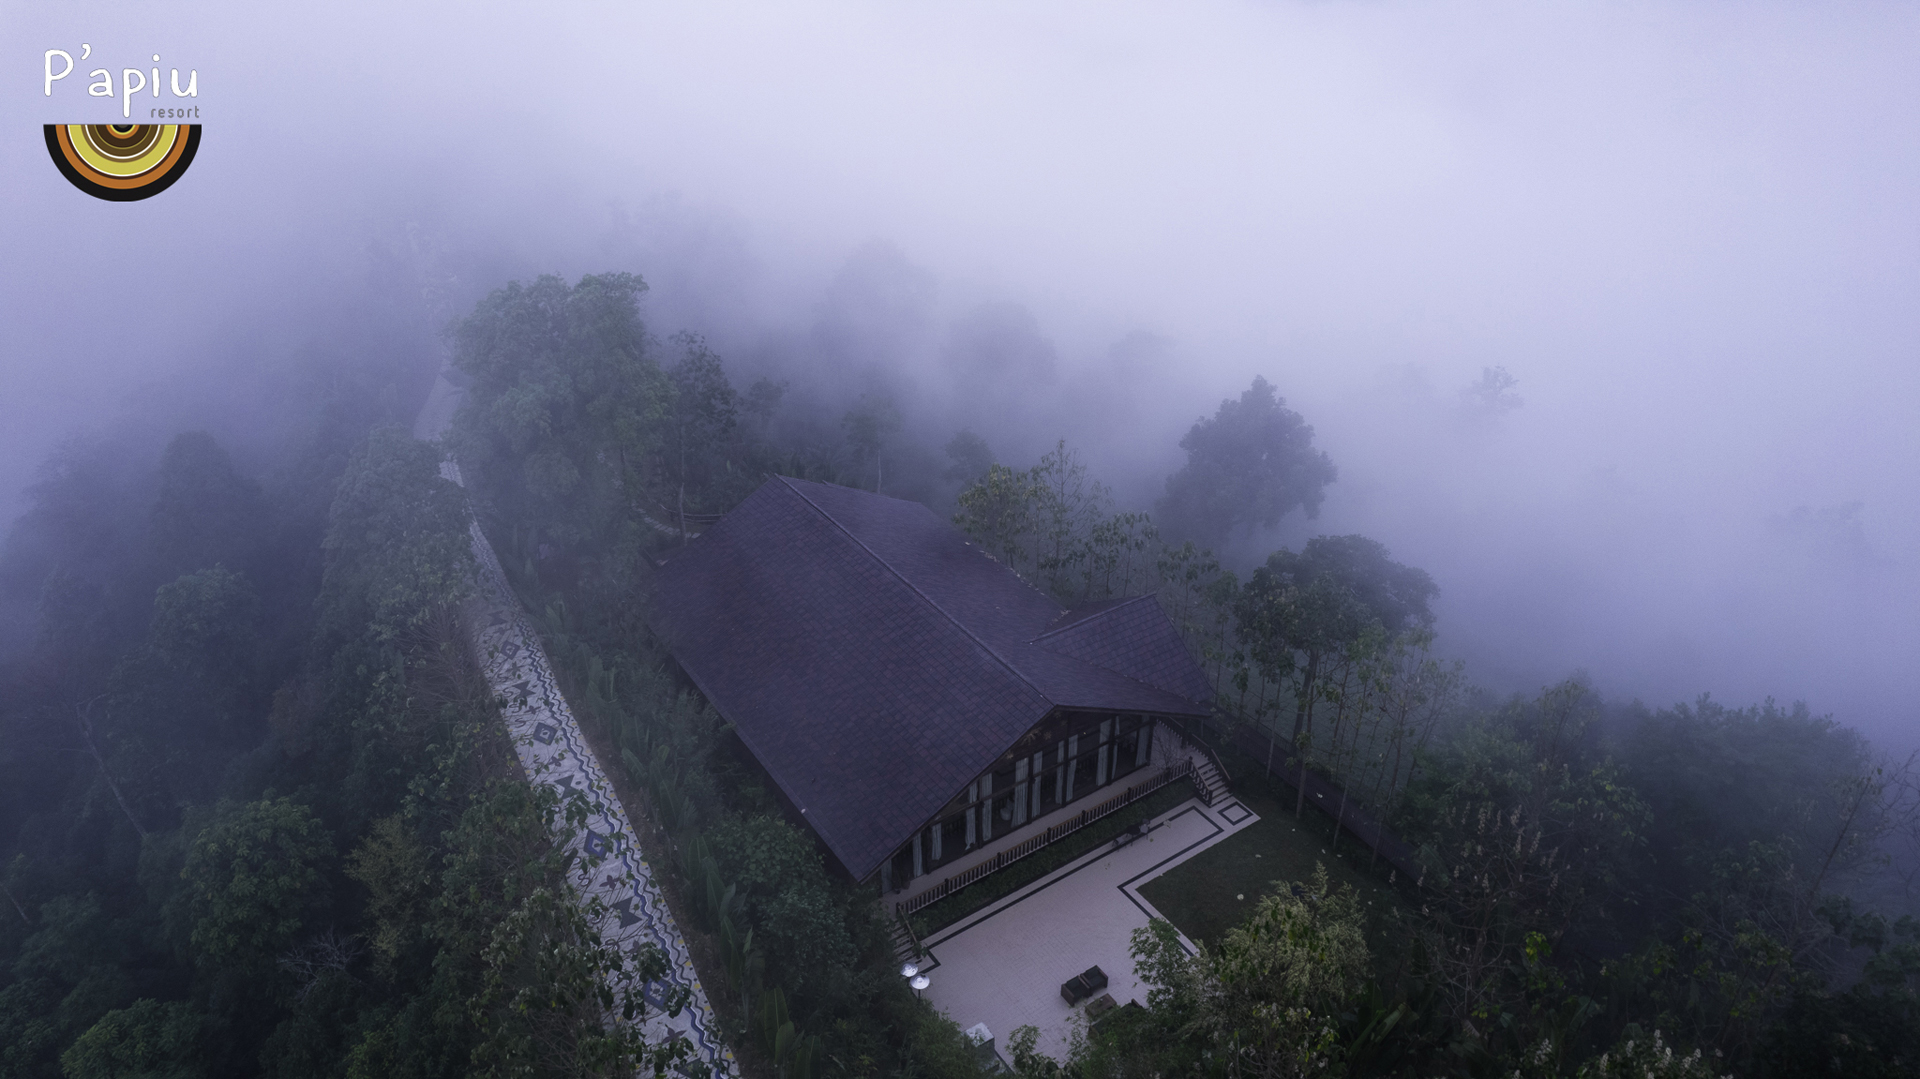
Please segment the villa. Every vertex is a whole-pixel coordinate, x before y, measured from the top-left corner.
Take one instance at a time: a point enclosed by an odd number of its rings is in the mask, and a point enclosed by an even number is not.
[[[884,892],[926,894],[933,885],[1066,825],[1091,808],[1194,771],[1179,725],[1209,713],[1210,685],[1153,595],[1066,607],[1032,587],[922,505],[836,485],[775,477],[658,567],[653,621],[678,662],[852,879],[878,882]]]

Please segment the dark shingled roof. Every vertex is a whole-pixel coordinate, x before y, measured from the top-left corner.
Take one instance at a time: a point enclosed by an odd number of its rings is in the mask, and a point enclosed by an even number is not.
[[[1071,610],[1035,642],[1042,647],[1093,664],[1198,701],[1210,700],[1211,687],[1156,599],[1151,595],[1102,602]]]
[[[657,570],[654,621],[681,665],[852,874],[863,880],[969,782],[1056,707],[1203,716],[1211,692],[1170,622],[1152,596],[1100,603],[1071,612],[1032,588],[920,504],[828,484],[774,477]]]

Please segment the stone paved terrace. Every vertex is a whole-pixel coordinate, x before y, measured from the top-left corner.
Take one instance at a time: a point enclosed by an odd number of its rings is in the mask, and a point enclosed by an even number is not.
[[[1066,1053],[1073,1024],[1082,1020],[1085,1004],[1070,1007],[1059,995],[1062,982],[1098,964],[1109,976],[1108,992],[1118,1004],[1145,1000],[1149,988],[1137,978],[1129,952],[1131,933],[1160,915],[1137,891],[1142,885],[1259,819],[1235,799],[1210,809],[1195,798],[1154,819],[1148,836],[1116,850],[1107,844],[996,903],[930,935],[924,944],[930,956],[920,964],[932,983],[922,995],[965,1029],[984,1022],[1003,1056],[1014,1028],[1031,1023],[1040,1030],[1039,1049],[1060,1060]]]

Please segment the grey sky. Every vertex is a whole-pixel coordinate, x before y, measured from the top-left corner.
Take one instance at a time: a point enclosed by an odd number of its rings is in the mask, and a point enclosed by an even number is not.
[[[976,426],[1009,458],[1069,436],[1131,502],[1150,501],[1188,424],[1262,373],[1312,422],[1342,472],[1319,519],[1249,542],[1242,555],[1321,531],[1366,531],[1436,576],[1445,644],[1500,688],[1525,688],[1587,666],[1605,689],[1661,702],[1707,690],[1728,701],[1801,697],[1879,735],[1913,728],[1905,681],[1920,646],[1920,434],[1920,128],[1920,12],[1892,3],[591,5],[329,4],[255,24],[251,5],[11,9],[0,27],[0,112],[18,145],[1,159],[0,515],[60,437],[176,401],[140,387],[182,371],[272,363],[365,292],[367,244],[422,236],[458,307],[510,276],[633,268],[650,279],[655,326],[703,330],[737,366],[832,362],[829,383],[890,382],[932,423]],[[38,146],[38,124],[67,117],[42,92],[42,51],[84,41],[115,68],[153,53],[200,71],[206,142],[187,179],[151,202],[110,206],[67,189]],[[796,349],[834,309],[834,275],[876,240],[925,275],[925,310],[857,362]],[[951,371],[956,328],[983,306],[1026,313],[1056,376],[1033,394],[988,394]],[[1513,372],[1526,405],[1496,422],[1462,415],[1457,392],[1493,364]]]

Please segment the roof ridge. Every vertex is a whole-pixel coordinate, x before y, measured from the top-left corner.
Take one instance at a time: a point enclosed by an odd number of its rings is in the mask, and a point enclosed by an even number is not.
[[[1067,632],[1094,620],[1108,615],[1122,608],[1141,601],[1154,598],[1158,592],[1150,592],[1138,596],[1122,598],[1106,607],[1054,629],[1049,630],[1032,639],[1031,643],[1038,643],[1050,637]]]
[[[795,486],[790,477],[776,476],[782,484],[837,529],[910,590],[918,598],[971,640],[1042,700],[1051,708],[1059,706],[1057,702],[1039,687],[1016,666],[935,601],[805,493]]]

